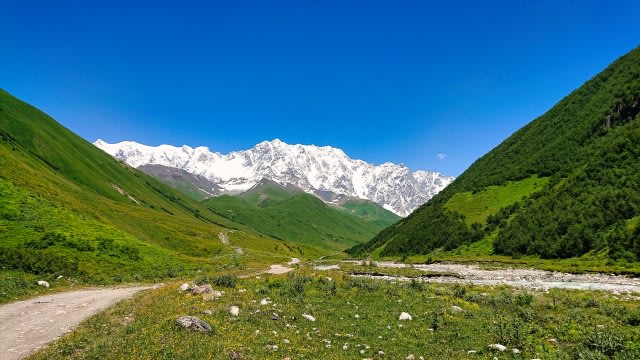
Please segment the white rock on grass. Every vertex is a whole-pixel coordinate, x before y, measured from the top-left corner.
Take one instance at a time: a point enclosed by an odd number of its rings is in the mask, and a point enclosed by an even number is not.
[[[311,316],[313,315],[306,314],[302,314],[302,317],[310,321],[314,322],[316,321],[315,317]]]
[[[462,312],[464,311],[461,307],[453,305],[452,307],[451,305],[451,310],[454,312]]]
[[[50,284],[46,281],[41,280],[36,283],[40,286],[46,287],[44,288],[49,288],[50,286]]]
[[[238,306],[232,306],[229,308],[229,312],[231,316],[237,317],[239,315],[240,311],[240,310]]]
[[[267,305],[271,303],[271,300],[268,298],[263,298],[262,300],[261,298],[260,305]]]
[[[186,291],[190,289],[190,285],[187,283],[182,284],[179,288],[179,291],[182,292]]]
[[[516,354],[520,354],[521,352],[519,349],[515,348],[513,348],[512,351],[512,353]]]
[[[494,350],[501,351],[499,352],[504,352],[507,348],[507,347],[501,344],[492,344],[488,345],[488,348]]]
[[[399,317],[399,320],[412,320],[412,316],[408,313],[404,312],[402,312]]]

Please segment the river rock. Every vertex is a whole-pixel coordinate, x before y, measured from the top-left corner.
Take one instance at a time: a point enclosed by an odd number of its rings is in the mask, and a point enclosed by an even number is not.
[[[212,286],[208,284],[204,284],[206,285],[196,286],[191,290],[193,295],[207,294],[211,294],[213,291]]]
[[[50,286],[50,284],[46,281],[41,280],[36,283],[40,286],[46,287],[44,288],[49,288]]]
[[[193,331],[204,332],[212,332],[211,326],[206,322],[196,317],[190,316],[182,316],[176,320],[177,325],[185,329]]]

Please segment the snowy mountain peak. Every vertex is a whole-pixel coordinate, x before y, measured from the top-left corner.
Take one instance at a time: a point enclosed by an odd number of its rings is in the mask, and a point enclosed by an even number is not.
[[[364,161],[351,159],[340,149],[327,146],[320,147],[313,145],[290,145],[278,139],[262,142],[248,150],[232,152],[225,155],[218,152],[212,152],[206,147],[202,146],[194,148],[186,145],[179,147],[164,145],[153,147],[129,141],[111,144],[99,139],[93,145],[134,167],[156,164],[181,169],[195,175],[201,176],[218,185],[227,193],[237,193],[247,190],[265,178],[283,184],[291,184],[309,193],[325,191],[371,200],[401,216],[405,216],[427,201],[454,180],[437,172],[423,171],[412,172],[405,164],[398,165],[388,162],[375,166]]]

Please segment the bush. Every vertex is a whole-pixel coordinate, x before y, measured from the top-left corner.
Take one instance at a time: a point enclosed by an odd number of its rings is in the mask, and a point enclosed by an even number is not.
[[[29,240],[25,243],[25,247],[32,249],[45,249],[52,246],[56,244],[60,244],[65,243],[67,239],[66,235],[60,233],[52,232],[47,232],[39,239],[33,239]]]
[[[28,273],[39,274],[75,274],[78,270],[78,260],[68,255],[56,253],[52,251],[40,250],[29,248],[6,248],[0,250],[0,263],[4,264],[10,269],[21,270]]]
[[[238,281],[238,277],[236,275],[226,274],[224,275],[216,276],[213,280],[213,284],[220,287],[235,288]]]
[[[534,300],[534,296],[530,293],[528,292],[524,292],[522,293],[517,295],[515,301],[516,305],[521,306],[528,306],[532,304]]]

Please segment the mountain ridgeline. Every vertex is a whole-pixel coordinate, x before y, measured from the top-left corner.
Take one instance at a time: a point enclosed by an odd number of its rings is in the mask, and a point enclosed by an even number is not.
[[[530,255],[545,258],[568,258],[589,254],[630,261],[640,261],[640,48],[637,48],[616,61],[599,74],[566,97],[543,115],[526,125],[473,164],[449,186],[409,216],[381,232],[368,243],[349,249],[352,254],[410,255],[457,249],[464,245],[481,241],[490,244],[491,252],[515,257]]]
[[[426,171],[412,171],[405,165],[398,165],[387,162],[376,166],[361,160],[352,159],[340,149],[327,146],[320,147],[313,145],[290,145],[276,139],[272,141],[265,141],[248,150],[231,152],[224,155],[202,146],[194,148],[187,146],[178,147],[167,145],[153,147],[129,141],[111,144],[98,139],[94,144],[116,158],[136,168],[148,165],[158,165],[183,170],[195,176],[203,178],[215,184],[218,190],[214,193],[236,194],[247,190],[264,178],[270,179],[282,184],[292,184],[308,193],[318,195],[324,199],[330,193],[371,200],[401,216],[405,216],[428,200],[451,182],[453,178],[436,172]],[[165,182],[187,189],[193,190],[193,181],[179,181],[175,178],[159,177]],[[198,196],[212,191],[200,188],[197,192],[189,192]]]

